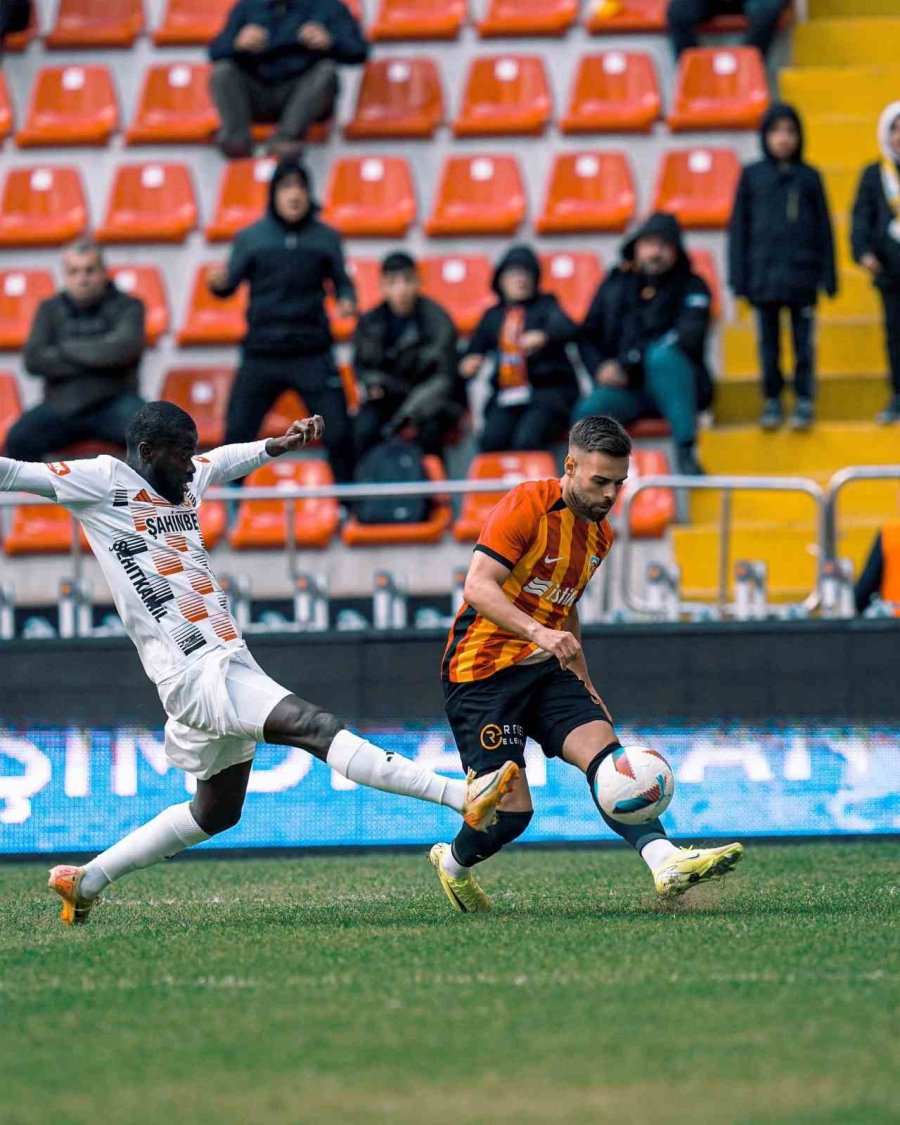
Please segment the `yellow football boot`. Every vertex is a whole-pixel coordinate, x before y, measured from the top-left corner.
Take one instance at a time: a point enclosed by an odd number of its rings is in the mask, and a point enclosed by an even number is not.
[[[466,824],[478,831],[486,831],[497,822],[497,807],[502,797],[511,790],[520,773],[519,765],[511,761],[507,761],[494,772],[476,778],[474,770],[467,772],[465,806],[463,814]]]
[[[85,868],[68,865],[58,865],[49,872],[48,887],[62,898],[61,920],[66,925],[84,925],[97,899],[81,899],[77,893],[85,872]]]
[[[664,864],[653,873],[656,890],[660,896],[668,898],[680,896],[696,885],[727,875],[744,856],[744,846],[738,842],[719,847],[702,849],[680,849],[680,854]]]
[[[463,913],[488,912],[491,907],[491,902],[471,872],[464,877],[454,878],[448,875],[442,866],[442,859],[451,847],[448,843],[436,843],[429,852],[429,860],[437,872],[444,892],[456,910]]]

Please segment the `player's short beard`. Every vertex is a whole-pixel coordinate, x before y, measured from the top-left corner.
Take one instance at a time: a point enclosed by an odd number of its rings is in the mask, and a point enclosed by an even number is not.
[[[578,517],[590,522],[598,522],[608,515],[609,509],[598,504],[593,505],[589,502],[576,484],[572,481],[569,485],[567,501],[569,505]]]

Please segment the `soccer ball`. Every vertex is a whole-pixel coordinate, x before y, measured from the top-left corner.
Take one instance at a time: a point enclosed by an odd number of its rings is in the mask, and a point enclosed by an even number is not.
[[[632,825],[649,822],[664,812],[671,801],[674,791],[674,779],[670,766],[658,751],[644,746],[631,745],[617,748],[602,760],[594,780],[596,798],[602,810],[613,820]]]

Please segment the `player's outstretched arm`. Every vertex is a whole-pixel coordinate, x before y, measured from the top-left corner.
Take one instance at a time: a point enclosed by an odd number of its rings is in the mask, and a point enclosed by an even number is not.
[[[9,492],[26,492],[54,500],[56,496],[49,470],[44,463],[24,462],[0,456],[0,491]]]
[[[207,465],[207,471],[196,482],[201,493],[207,487],[242,478],[267,460],[297,450],[324,434],[324,420],[320,415],[292,422],[283,435],[267,440],[221,446],[208,452],[198,459],[199,465]]]

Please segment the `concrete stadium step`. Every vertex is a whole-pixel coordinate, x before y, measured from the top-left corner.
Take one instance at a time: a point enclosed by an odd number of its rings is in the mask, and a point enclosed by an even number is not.
[[[882,315],[882,304],[878,294],[867,272],[856,266],[847,266],[839,272],[839,293],[835,299],[821,297],[817,307],[817,315],[820,323],[852,319],[856,320],[879,319]],[[755,312],[746,301],[737,301],[736,306],[736,323],[755,323]]]
[[[829,165],[819,166],[824,180],[829,203],[832,213],[844,216],[848,216],[855,198],[861,176],[862,168],[858,165]]]
[[[813,522],[815,518],[815,506],[811,498],[800,493],[781,493],[757,491],[732,493],[732,518],[737,523],[775,521],[789,523]],[[842,523],[852,526],[867,526],[897,517],[899,481],[869,481],[861,480],[850,485],[840,494],[839,509]],[[690,518],[693,525],[715,524],[718,520],[721,506],[721,492],[695,492],[690,499]],[[834,470],[803,474],[825,488],[832,475]]]
[[[889,16],[868,18],[849,18],[815,19],[797,25],[794,30],[793,49],[794,64],[798,66],[852,66],[862,64],[889,67],[896,65],[897,45],[900,40],[900,19],[895,8]]]
[[[820,114],[807,114],[804,124],[804,134],[805,138],[804,157],[814,164],[838,164],[858,168],[877,157],[876,131],[877,115],[826,115]]]
[[[895,16],[897,12],[897,0],[809,0],[808,7],[810,18],[815,19],[846,16],[850,14],[856,17],[882,17]],[[852,13],[847,11],[852,8]]]
[[[755,426],[725,427],[701,432],[698,454],[708,472],[795,475],[808,476],[818,473],[831,473],[844,466],[857,464],[888,465],[900,463],[900,428],[878,426],[870,421],[819,424],[805,435],[787,432],[764,433]]]
[[[817,382],[816,413],[818,422],[871,421],[877,412],[884,407],[887,396],[887,383],[884,375],[868,374],[864,375],[819,375]],[[717,382],[714,413],[717,424],[726,426],[755,423],[760,412],[762,399],[760,379],[755,375],[723,376]]]
[[[881,320],[870,318],[823,321],[816,327],[818,370],[824,374],[837,374],[884,373],[886,366]],[[755,329],[751,323],[737,321],[722,328],[722,370],[729,375],[755,375],[759,369]],[[790,362],[790,326],[784,325],[782,335],[783,362],[787,366]]]
[[[805,67],[787,67],[780,70],[778,76],[780,97],[796,106],[804,117],[811,113],[867,116],[871,122],[870,135],[874,144],[874,122],[884,106],[896,98],[897,86],[893,68],[869,66],[834,66],[812,65]]]

